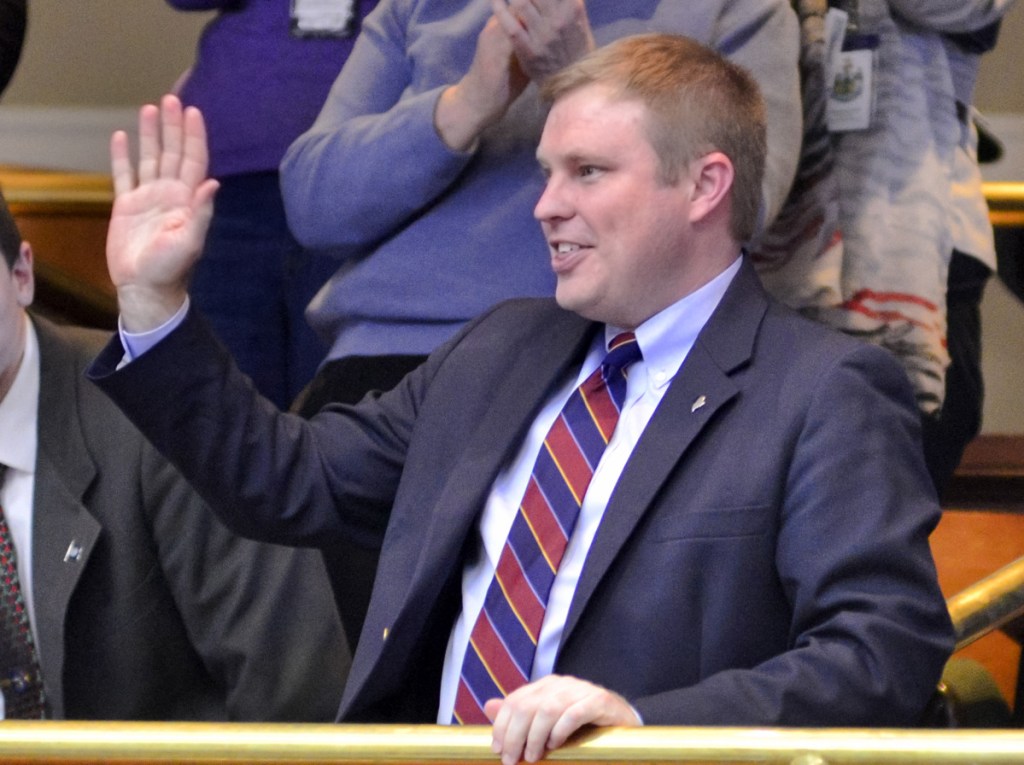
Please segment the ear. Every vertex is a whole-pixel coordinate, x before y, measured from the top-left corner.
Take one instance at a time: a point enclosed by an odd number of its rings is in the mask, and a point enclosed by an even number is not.
[[[690,209],[690,222],[694,224],[709,220],[715,211],[727,211],[734,177],[734,168],[732,162],[724,153],[715,151],[694,160],[689,166],[690,179],[693,184]]]
[[[22,242],[17,258],[10,269],[12,281],[14,285],[18,303],[21,307],[26,308],[33,302],[34,295],[33,253],[29,242]]]

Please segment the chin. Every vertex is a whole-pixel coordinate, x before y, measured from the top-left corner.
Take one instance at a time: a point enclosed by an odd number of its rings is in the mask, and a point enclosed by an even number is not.
[[[577,313],[586,317],[586,302],[582,300],[577,296],[572,294],[566,294],[567,291],[560,290],[556,290],[555,299],[559,306],[565,310]]]

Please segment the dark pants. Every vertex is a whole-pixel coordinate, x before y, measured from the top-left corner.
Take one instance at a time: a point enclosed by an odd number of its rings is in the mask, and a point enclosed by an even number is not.
[[[355,404],[370,390],[389,391],[410,371],[420,365],[426,356],[349,357],[327,362],[292,405],[292,411],[309,418],[329,403]],[[368,607],[379,556],[379,550],[360,546],[352,542],[344,542],[321,550],[331,583],[335,599],[351,650],[355,650]]]
[[[940,496],[960,461],[966,446],[980,432],[984,391],[981,370],[981,337],[980,304],[991,271],[978,260],[955,250],[949,268],[947,296],[947,341],[951,361],[946,375],[944,404],[938,416],[923,416],[923,432],[925,456],[930,474]]]
[[[284,409],[312,377],[327,351],[305,320],[303,311],[318,289],[335,271],[338,263],[326,255],[305,250],[293,238],[287,226],[276,171],[225,177],[215,199],[215,211],[202,256],[195,270],[190,289],[191,298],[209,320],[215,332],[233,355],[242,371],[252,378],[259,391]]]

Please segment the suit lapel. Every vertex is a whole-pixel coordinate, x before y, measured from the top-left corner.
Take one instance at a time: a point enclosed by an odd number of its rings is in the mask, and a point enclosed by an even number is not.
[[[385,654],[393,651],[398,658],[415,653],[415,644],[402,642],[402,636],[417,642],[425,640],[423,627],[442,599],[444,585],[459,575],[465,562],[463,549],[498,473],[521,443],[523,435],[554,385],[563,380],[572,364],[579,365],[596,325],[570,313],[548,311],[533,332],[508,332],[509,336],[525,336],[518,346],[501,344],[502,362],[507,362],[501,380],[489,397],[491,403],[475,429],[465,435],[467,442],[429,514],[429,522],[420,538],[404,544],[418,546],[408,554],[416,556],[416,566],[391,627],[392,637],[385,642],[361,641],[342,703],[342,715],[360,707],[362,698],[375,683],[389,683],[385,676],[393,667]],[[371,614],[378,599],[375,594]]]
[[[62,717],[64,645],[65,621],[69,602],[101,530],[100,524],[89,513],[81,500],[96,476],[96,468],[86,447],[77,411],[80,379],[73,355],[44,322],[34,318],[39,339],[41,378],[38,419],[38,447],[33,516],[33,594],[41,660],[48,696],[54,716]]]
[[[740,392],[732,374],[747,364],[753,356],[757,331],[767,307],[767,298],[746,260],[716,310],[705,326],[647,426],[627,463],[609,502],[586,560],[574,595],[561,641],[562,646],[570,636],[596,589],[639,522],[651,507],[657,493],[683,462],[686,452],[722,408]]]
[[[452,470],[433,513],[420,553],[418,567],[413,580],[413,591],[405,602],[408,608],[423,608],[417,587],[431,582],[444,581],[452,565],[462,561],[459,551],[473,522],[478,518],[498,473],[519,447],[538,410],[551,392],[582,360],[595,325],[573,314],[558,312],[553,321],[519,346],[508,348],[509,363],[507,373],[492,397],[492,404],[469,439],[461,458]]]

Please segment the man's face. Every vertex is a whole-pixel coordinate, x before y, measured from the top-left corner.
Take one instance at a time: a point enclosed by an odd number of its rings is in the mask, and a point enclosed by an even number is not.
[[[647,109],[639,101],[613,99],[602,85],[589,85],[564,95],[552,106],[536,154],[548,181],[534,212],[547,239],[557,280],[556,299],[561,306],[590,319],[631,329],[685,295],[690,196],[694,185],[685,169],[675,186],[659,181],[659,162],[644,129]]]
[[[25,310],[32,302],[34,287],[31,250],[27,245],[23,244],[18,259],[9,268],[5,258],[0,258],[0,401],[6,396],[17,374],[25,347]]]

